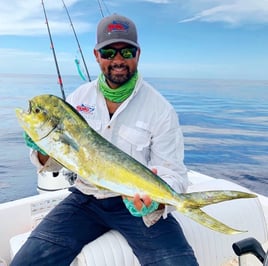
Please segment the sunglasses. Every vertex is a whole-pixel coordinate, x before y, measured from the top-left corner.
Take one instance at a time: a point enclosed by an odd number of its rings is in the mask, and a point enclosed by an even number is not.
[[[125,59],[131,59],[136,57],[137,49],[136,47],[127,47],[118,49],[114,48],[103,48],[99,49],[99,50],[101,57],[101,58],[111,60],[116,56],[118,52],[119,52],[121,56]]]

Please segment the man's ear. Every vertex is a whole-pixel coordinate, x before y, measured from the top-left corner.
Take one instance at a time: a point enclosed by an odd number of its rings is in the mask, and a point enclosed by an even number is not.
[[[93,51],[97,62],[99,63],[99,54],[97,50],[95,48]]]
[[[137,52],[137,62],[138,62],[140,57],[141,51],[140,47]]]

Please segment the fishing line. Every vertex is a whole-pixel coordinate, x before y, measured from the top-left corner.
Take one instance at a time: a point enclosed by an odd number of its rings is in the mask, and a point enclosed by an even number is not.
[[[106,11],[106,12],[109,16],[110,13],[108,9],[103,0],[101,1],[99,0],[97,1],[99,6],[100,12],[103,18],[104,16],[103,8],[101,7],[105,7]]]
[[[53,42],[49,25],[48,21],[45,7],[44,2],[43,0],[40,2],[42,2],[43,10],[46,22],[48,33],[50,41],[51,48],[53,53],[54,60],[57,72],[58,78],[58,82],[60,86],[61,91],[63,100],[65,100],[66,99],[64,90],[63,85],[63,84],[60,72],[56,55]]]
[[[88,81],[92,81],[91,80],[88,70],[83,54],[78,38],[71,18],[68,10],[65,4],[64,0],[62,0],[63,5],[69,20],[73,33],[75,37],[75,38],[78,48],[80,54],[85,68],[88,79]],[[78,69],[79,70],[80,70],[79,65],[78,66],[76,60],[75,62]],[[81,77],[81,73],[79,71],[79,73]]]
[[[99,0],[98,1],[97,0],[99,7],[102,17],[104,17],[104,13],[103,12],[102,7]]]

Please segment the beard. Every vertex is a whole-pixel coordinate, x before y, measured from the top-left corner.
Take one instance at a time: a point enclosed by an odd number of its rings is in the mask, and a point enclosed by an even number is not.
[[[131,72],[129,66],[124,64],[113,64],[108,67],[108,69],[107,73],[104,73],[106,79],[111,82],[118,85],[121,85],[125,83],[130,80],[135,73],[135,71],[133,72]],[[117,70],[122,70],[122,73],[121,73]],[[116,72],[116,73],[113,72],[117,71]]]

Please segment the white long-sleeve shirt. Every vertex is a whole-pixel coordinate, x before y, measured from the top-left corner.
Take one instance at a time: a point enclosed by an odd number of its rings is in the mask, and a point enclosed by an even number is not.
[[[187,172],[186,168],[183,162],[184,156],[184,147],[183,136],[179,124],[177,115],[171,104],[167,102],[165,98],[139,76],[134,90],[130,97],[121,104],[111,118],[103,95],[98,88],[98,81],[94,80],[93,82],[82,85],[67,97],[67,101],[83,116],[91,127],[106,139],[150,169],[157,168],[157,174],[179,193],[186,191],[188,185]],[[97,198],[104,198],[118,196],[118,194],[107,190],[101,190],[78,176],[76,183],[76,187],[85,194],[93,195]],[[54,171],[53,161],[49,160],[44,167],[44,169]],[[38,166],[36,159],[32,158],[33,163]],[[166,207],[165,214],[169,212]],[[39,165],[39,171],[43,166]],[[32,157],[36,157],[33,152]]]

